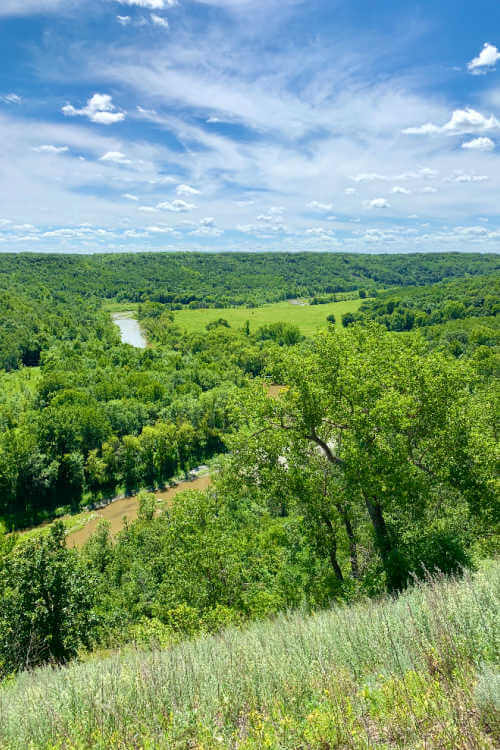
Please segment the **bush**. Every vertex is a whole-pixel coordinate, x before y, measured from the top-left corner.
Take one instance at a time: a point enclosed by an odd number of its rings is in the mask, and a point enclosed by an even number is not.
[[[66,549],[64,527],[60,521],[51,526],[48,536],[39,536],[17,545],[6,559],[0,571],[0,677],[25,668],[30,668],[46,663],[63,664],[75,657],[81,646],[90,646],[97,623],[93,610],[95,583],[90,573],[86,571],[74,552]]]

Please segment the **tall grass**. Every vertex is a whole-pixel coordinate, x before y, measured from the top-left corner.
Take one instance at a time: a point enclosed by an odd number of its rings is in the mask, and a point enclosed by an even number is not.
[[[316,615],[285,614],[270,622],[259,622],[244,630],[230,629],[217,636],[204,637],[161,651],[128,650],[100,661],[94,660],[55,670],[48,668],[18,676],[0,689],[0,747],[14,750],[30,748],[200,748],[314,748],[325,750],[332,748],[464,748],[493,748],[498,740],[492,721],[482,714],[476,695],[485,693],[477,683],[477,674],[495,673],[498,656],[500,563],[495,562],[474,576],[456,580],[434,578],[393,599],[333,609]]]

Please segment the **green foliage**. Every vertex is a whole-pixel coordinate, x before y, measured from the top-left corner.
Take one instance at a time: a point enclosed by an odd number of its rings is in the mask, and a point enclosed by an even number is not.
[[[62,664],[75,657],[81,646],[90,646],[96,622],[92,610],[94,594],[94,581],[90,574],[85,572],[75,553],[66,549],[63,525],[59,522],[54,524],[47,536],[31,539],[20,543],[4,558],[0,568],[0,677],[19,670],[34,667],[47,662]]]
[[[225,318],[219,318],[216,320],[212,321],[206,325],[206,330],[209,331],[214,329],[218,327],[223,327],[228,328],[231,326]]]
[[[151,253],[109,254],[86,256],[70,255],[3,254],[0,258],[0,284],[9,288],[36,290],[38,301],[23,309],[25,300],[6,301],[5,307],[10,319],[28,320],[27,310],[36,312],[45,301],[48,309],[64,295],[80,304],[80,300],[105,299],[120,302],[154,304],[144,313],[150,317],[162,315],[154,303],[160,303],[175,309],[186,306],[202,308],[254,304],[356,291],[360,286],[366,288],[431,284],[447,278],[491,272],[498,268],[498,258],[494,255],[456,253],[363,255],[328,253],[213,253]],[[38,328],[30,323],[26,327],[24,350],[28,353],[33,340],[36,355]],[[19,357],[18,338],[17,334],[6,339],[5,356],[11,356],[15,362]]]
[[[497,272],[490,275],[442,282],[421,288],[408,288],[388,291],[363,304],[355,318],[361,320],[375,320],[385,325],[388,330],[403,331],[470,317],[494,316],[499,312],[500,284],[500,277]]]
[[[275,342],[280,346],[293,346],[296,344],[303,338],[298,327],[287,323],[278,322],[264,326],[258,329],[256,336],[257,339],[262,341],[271,340]]]
[[[279,399],[270,399],[259,389],[251,390],[240,420],[248,426],[233,439],[229,485],[243,493],[254,490],[273,514],[301,513],[316,551],[329,559],[337,581],[344,585],[346,556],[350,557],[351,577],[370,586],[373,579],[372,553],[365,557],[364,575],[358,552],[359,546],[374,545],[390,591],[403,587],[411,575],[438,568],[452,573],[468,562],[467,549],[477,535],[486,534],[495,513],[494,427],[479,379],[472,366],[427,350],[422,340],[398,336],[373,325],[369,327],[352,326],[335,335],[329,331],[301,349],[296,347],[278,356],[271,373],[289,386]]]
[[[156,498],[154,494],[143,490],[137,496],[139,505],[138,514],[139,521],[151,521],[154,516],[156,508]]]
[[[112,539],[109,525],[102,523],[81,552],[67,551],[61,525],[31,533],[23,542],[0,531],[0,673],[5,674],[47,662],[64,663],[93,642],[112,648],[130,642],[147,647],[172,646],[203,633],[205,639],[170,652],[170,659],[211,642],[208,634],[275,616],[284,628],[283,643],[269,625],[256,626],[252,653],[260,653],[270,637],[281,657],[262,670],[242,655],[238,672],[222,658],[239,703],[217,701],[227,746],[325,747],[326,741],[358,748],[366,721],[389,746],[417,747],[417,725],[440,747],[451,747],[464,727],[448,707],[464,698],[464,716],[473,711],[476,661],[492,661],[491,644],[468,618],[478,613],[457,592],[471,593],[470,583],[451,584],[459,612],[437,607],[447,628],[458,628],[451,653],[429,611],[435,612],[436,583],[400,600],[423,610],[410,623],[395,602],[376,605],[357,606],[347,615],[317,613],[333,602],[353,602],[399,590],[438,571],[459,577],[498,549],[495,470],[498,352],[496,256],[439,255],[413,256],[160,254],[152,256],[0,256],[1,323],[0,372],[0,513],[8,530],[141,489],[138,496],[138,518]],[[188,711],[182,731],[171,717],[180,699],[203,703],[202,672],[184,694],[192,674],[183,662],[184,678],[168,663],[178,691],[174,698],[168,676],[160,730],[146,700],[144,743],[184,746],[189,739],[213,747],[214,705],[196,721]],[[52,732],[47,742],[86,747],[134,746],[138,733],[115,717],[112,731],[105,723],[69,725],[63,739]],[[170,506],[160,506],[151,490],[219,455],[209,491],[178,495]],[[143,351],[119,342],[117,331],[101,307],[105,300],[134,306],[149,344]],[[485,698],[473,742],[491,729],[491,700]],[[445,738],[424,717],[429,701],[450,729]],[[418,655],[401,640],[414,625]],[[316,614],[312,620],[279,614],[296,608]],[[480,610],[490,612],[491,603],[480,580]],[[319,652],[301,652],[303,638],[319,643]],[[249,663],[256,677],[252,684],[238,682]],[[388,629],[377,617],[397,612]],[[318,622],[331,629],[335,640],[315,629]],[[413,695],[412,711],[400,702],[403,694]],[[454,689],[443,688],[437,673],[452,681]],[[396,657],[389,651],[388,640],[396,642]],[[376,295],[376,287],[398,287]],[[352,615],[360,628],[349,629]]]
[[[500,670],[497,665],[495,666],[484,664],[480,671],[475,689],[475,697],[480,713],[483,725],[491,733],[494,740],[500,743]]]

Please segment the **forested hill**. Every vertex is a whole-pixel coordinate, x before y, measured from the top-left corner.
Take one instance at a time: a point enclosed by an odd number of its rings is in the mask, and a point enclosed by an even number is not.
[[[229,254],[171,253],[144,253],[83,256],[67,255],[0,254],[0,290],[20,286],[25,292],[32,286],[39,292],[41,287],[51,292],[76,292],[85,296],[140,302],[146,300],[197,305],[224,306],[270,302],[299,296],[350,291],[364,287],[369,290],[378,287],[425,285],[465,275],[488,274],[500,268],[500,255],[449,253],[394,255],[368,255],[312,253],[233,253]]]

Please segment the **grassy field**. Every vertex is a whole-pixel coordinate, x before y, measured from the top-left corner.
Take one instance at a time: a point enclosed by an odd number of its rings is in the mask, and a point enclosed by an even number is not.
[[[308,336],[326,327],[327,323],[326,318],[332,313],[336,316],[337,325],[341,325],[341,318],[344,313],[357,311],[363,300],[356,299],[320,305],[294,304],[288,301],[251,308],[204,309],[198,310],[182,310],[174,313],[176,323],[183,329],[189,332],[199,332],[204,331],[207,324],[220,318],[226,319],[232,328],[242,328],[248,320],[251,332],[264,325],[283,321],[297,325],[300,329],[302,334]]]
[[[313,616],[296,613],[257,623],[243,630],[229,629],[219,635],[179,643],[165,650],[129,650],[62,669],[45,668],[33,673],[24,673],[0,686],[0,749],[83,750],[93,749],[196,750],[262,750],[372,750],[492,750],[499,745],[500,682],[498,656],[500,562],[491,562],[481,572],[461,580],[432,579],[397,598],[333,609]]]

